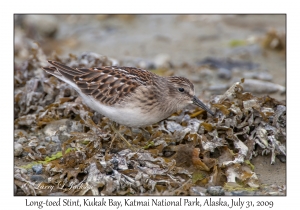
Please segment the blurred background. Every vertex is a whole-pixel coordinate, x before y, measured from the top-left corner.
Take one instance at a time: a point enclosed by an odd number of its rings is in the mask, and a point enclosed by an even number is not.
[[[48,65],[45,60],[50,59],[82,56],[87,53],[95,53],[100,56],[106,56],[114,61],[112,65],[132,66],[145,68],[161,75],[169,75],[174,74],[187,77],[196,84],[196,92],[204,97],[223,93],[235,82],[242,78],[246,78],[244,89],[257,95],[270,95],[279,100],[285,100],[286,70],[286,15],[280,15],[15,15],[15,64],[20,66],[22,62],[32,58],[38,49],[43,51],[43,65]]]

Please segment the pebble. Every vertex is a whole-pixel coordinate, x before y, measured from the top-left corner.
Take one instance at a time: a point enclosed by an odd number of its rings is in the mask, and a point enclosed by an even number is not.
[[[207,189],[203,187],[191,187],[189,190],[190,195],[193,196],[205,196],[207,191]]]
[[[250,70],[258,68],[259,65],[258,64],[247,61],[243,61],[228,59],[221,59],[209,57],[196,63],[200,66],[204,66],[208,65],[213,68],[219,69],[220,68],[225,68],[231,70],[236,68],[246,70]]]
[[[56,143],[60,143],[61,142],[58,136],[52,136],[51,138],[51,142],[52,141]]]
[[[171,64],[171,58],[169,54],[160,54],[156,55],[154,59],[154,63],[157,69],[158,68],[170,68]]]
[[[40,164],[32,166],[32,170],[37,174],[41,174],[43,169],[43,168],[42,164]]]
[[[23,150],[23,146],[19,143],[15,142],[14,145],[14,156],[20,156],[22,154]]]
[[[245,57],[246,56],[250,57],[251,55],[255,55],[260,54],[261,56],[262,51],[261,47],[257,44],[250,44],[252,45],[238,46],[237,46],[233,48],[224,50],[226,51],[226,58],[227,56],[229,57],[236,56],[234,55],[241,57],[241,56]]]
[[[268,94],[277,92],[282,93],[283,93],[287,90],[286,89],[284,86],[277,84],[265,81],[258,80],[252,79],[245,79],[244,84],[243,82],[244,92],[259,93],[263,93]]]
[[[206,80],[206,79],[210,79],[214,77],[215,73],[214,71],[208,68],[203,67],[202,66],[200,70],[199,68],[199,72],[197,76],[197,78],[196,76],[194,80],[193,78],[193,81],[198,82],[202,82]]]
[[[266,72],[260,72],[256,71],[254,72],[246,71],[248,72],[243,72],[243,77],[247,79],[255,79],[267,81],[272,81],[273,77],[272,75]]]
[[[138,62],[138,66],[143,69],[154,69],[155,67],[154,63],[150,61],[144,60],[140,60],[142,61]]]
[[[17,142],[17,143],[22,144],[28,140],[24,137],[22,137],[18,139]]]
[[[206,89],[213,92],[215,93],[213,94],[222,94],[230,87],[226,84],[217,84],[215,85],[210,86]]]
[[[221,196],[225,195],[225,192],[223,188],[221,187],[223,186],[211,186],[207,188],[207,193],[213,196]]]
[[[32,175],[30,178],[31,181],[34,182],[44,182],[47,180],[41,175]]]
[[[222,79],[226,79],[226,80],[230,79],[232,75],[232,71],[228,69],[224,68],[219,68],[217,72],[218,77]]]
[[[54,36],[58,29],[58,23],[56,17],[52,15],[26,15],[25,22],[26,26],[24,26],[32,29],[39,33],[39,34],[43,36],[50,37]]]
[[[46,135],[45,140],[46,142],[50,142],[51,141],[51,137],[47,136]]]

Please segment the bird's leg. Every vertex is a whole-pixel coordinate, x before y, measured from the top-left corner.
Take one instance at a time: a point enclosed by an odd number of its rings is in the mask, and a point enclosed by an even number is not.
[[[119,127],[118,128],[120,127],[116,125],[116,123],[112,121],[111,126],[111,128],[115,134],[119,136],[122,140],[126,142],[129,147],[131,147],[131,145],[119,131],[120,130],[115,127]],[[110,145],[111,148],[112,144],[115,139],[115,137],[114,137]]]
[[[144,128],[142,127],[140,128],[142,132],[145,139],[148,140],[152,137],[151,136],[149,132],[150,131],[148,131]]]
[[[116,138],[116,135],[118,134],[114,134],[114,135],[109,148],[111,148],[113,143]]]

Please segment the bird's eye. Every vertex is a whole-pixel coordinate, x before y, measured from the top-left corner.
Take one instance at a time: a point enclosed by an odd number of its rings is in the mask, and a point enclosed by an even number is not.
[[[184,88],[179,88],[177,89],[181,92],[184,92]]]

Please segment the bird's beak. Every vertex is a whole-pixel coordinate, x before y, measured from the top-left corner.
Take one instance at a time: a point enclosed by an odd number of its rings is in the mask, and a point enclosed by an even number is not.
[[[200,107],[205,110],[213,116],[214,116],[214,113],[203,103],[195,96],[194,96],[192,101],[193,103],[194,104]]]

